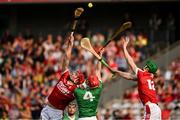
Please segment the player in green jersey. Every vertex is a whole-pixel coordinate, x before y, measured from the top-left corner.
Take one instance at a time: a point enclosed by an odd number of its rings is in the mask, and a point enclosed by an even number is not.
[[[97,120],[96,116],[97,112],[98,103],[99,103],[100,96],[103,86],[101,79],[101,62],[98,62],[95,73],[94,75],[90,75],[86,81],[88,87],[84,89],[80,88],[76,88],[74,92],[78,106],[79,112],[79,120]],[[101,57],[102,55],[103,49],[100,53]]]

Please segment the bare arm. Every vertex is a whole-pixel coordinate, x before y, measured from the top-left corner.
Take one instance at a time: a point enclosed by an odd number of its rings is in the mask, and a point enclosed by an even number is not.
[[[127,46],[129,42],[129,38],[124,39],[123,37],[124,42],[123,45],[123,49],[125,57],[132,70],[136,73],[137,67],[132,58],[129,54],[127,50]]]
[[[67,69],[68,69],[70,58],[71,60],[71,52],[73,47],[74,37],[75,36],[71,35],[67,38],[67,45],[65,49],[65,53],[62,66],[62,70],[65,71]]]
[[[99,77],[97,78],[101,80],[102,79],[101,76],[101,70],[102,66],[101,61],[98,61],[98,63],[96,67],[96,76]],[[101,50],[99,55],[100,55],[101,58],[104,51],[104,49]]]
[[[127,80],[137,81],[137,79],[136,75],[126,72],[118,71],[119,70],[115,71],[114,71],[116,75],[120,76],[126,79]]]

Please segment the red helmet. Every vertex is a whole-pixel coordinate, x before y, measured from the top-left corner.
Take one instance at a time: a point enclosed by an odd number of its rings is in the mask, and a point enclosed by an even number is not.
[[[83,82],[84,84],[85,79],[84,78],[84,74],[79,70],[77,71],[79,79],[78,85],[82,84]]]
[[[95,88],[99,87],[99,82],[98,77],[94,75],[90,75],[88,78],[88,84],[90,88]]]
[[[76,84],[76,85],[80,85],[80,84],[84,83],[85,80],[84,77],[83,73],[79,70],[74,73],[77,75],[78,79],[77,83]],[[62,75],[60,79],[62,79],[63,83],[65,83],[66,85],[67,81],[67,80],[71,80],[74,84],[74,82],[71,78],[70,76],[70,72],[66,72],[66,73]]]

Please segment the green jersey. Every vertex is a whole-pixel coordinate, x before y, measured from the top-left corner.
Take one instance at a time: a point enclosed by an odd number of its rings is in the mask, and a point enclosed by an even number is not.
[[[65,114],[64,115],[62,120],[70,120],[70,119],[67,113]],[[79,115],[75,114],[75,119],[73,120],[78,120],[78,116]]]
[[[99,103],[100,94],[102,90],[103,86],[101,81],[100,80],[100,84],[98,88],[90,89],[84,89],[76,88],[74,92],[74,96],[75,95],[78,106],[79,112],[79,118],[85,117],[89,117],[96,116],[98,103]]]

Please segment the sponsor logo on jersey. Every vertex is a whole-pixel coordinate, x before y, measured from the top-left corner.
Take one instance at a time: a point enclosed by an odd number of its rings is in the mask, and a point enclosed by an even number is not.
[[[61,80],[57,85],[57,87],[60,91],[61,93],[66,94],[70,94],[71,92],[71,90],[70,92]]]

